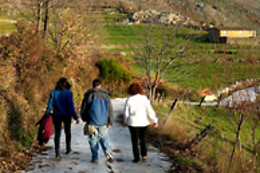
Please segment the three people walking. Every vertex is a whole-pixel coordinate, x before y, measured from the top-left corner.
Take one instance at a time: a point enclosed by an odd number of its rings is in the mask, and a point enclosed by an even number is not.
[[[88,90],[84,95],[84,98],[82,102],[80,115],[83,121],[90,125],[94,126],[95,129],[93,133],[88,136],[88,139],[91,151],[91,162],[97,163],[99,158],[98,153],[100,144],[106,158],[111,163],[114,161],[111,148],[109,144],[108,129],[113,125],[113,110],[108,91],[101,88],[101,81],[98,79],[94,79],[92,83],[93,88]],[[142,158],[144,162],[147,158],[147,148],[145,138],[147,128],[150,124],[150,120],[152,120],[154,128],[158,126],[158,120],[148,98],[143,93],[144,90],[140,84],[134,83],[128,87],[128,92],[131,96],[126,101],[124,109],[124,123],[128,126],[131,136],[132,149],[134,158],[132,162],[139,163]],[[54,127],[55,127],[55,136],[54,141],[55,145],[56,159],[58,162],[61,158],[60,153],[60,141],[62,122],[64,126],[66,138],[66,154],[71,153],[71,121],[72,116],[78,125],[79,119],[75,111],[72,92],[70,90],[71,85],[69,83],[66,78],[61,78],[57,83],[55,88],[51,91],[46,111],[44,116],[52,115]],[[140,142],[140,154],[139,151],[139,140]],[[141,153],[141,159],[139,158]]]

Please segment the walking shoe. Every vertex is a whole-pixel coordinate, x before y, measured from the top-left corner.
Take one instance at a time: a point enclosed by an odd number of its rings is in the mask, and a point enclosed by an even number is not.
[[[58,156],[56,156],[55,160],[57,161],[61,161],[61,158],[59,154]]]
[[[136,159],[132,160],[132,162],[139,164],[140,164],[140,160],[134,160]]]
[[[59,150],[56,150],[56,156],[55,160],[58,161],[62,160],[61,159],[60,155]]]
[[[67,155],[70,154],[72,150],[71,149],[70,147],[69,150],[68,148],[65,154]]]
[[[111,153],[106,153],[105,156],[110,163],[113,163],[114,162],[113,155],[112,157]]]
[[[146,161],[147,160],[147,156],[143,156],[142,159],[144,161]]]
[[[99,163],[98,160],[91,160],[92,163],[98,164]]]

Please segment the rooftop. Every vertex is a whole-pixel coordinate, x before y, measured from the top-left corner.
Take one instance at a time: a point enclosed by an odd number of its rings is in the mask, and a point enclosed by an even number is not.
[[[222,30],[245,30],[256,31],[254,29],[247,27],[216,27],[213,29]]]

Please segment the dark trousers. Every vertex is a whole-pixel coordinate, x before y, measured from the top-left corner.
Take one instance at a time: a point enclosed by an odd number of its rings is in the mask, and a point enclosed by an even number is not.
[[[141,155],[143,158],[143,156],[147,156],[147,149],[146,145],[145,134],[147,127],[148,126],[144,127],[136,127],[128,126],[130,131],[131,137],[132,147],[134,158],[135,161],[139,161],[140,160],[139,149],[138,144],[140,140]]]
[[[66,139],[66,146],[67,150],[70,150],[71,146],[70,147],[71,141],[71,116],[57,116],[53,115],[53,122],[55,129],[55,136],[54,140],[55,146],[56,156],[59,155],[60,143],[60,139],[61,133],[62,121],[64,124],[65,133]]]

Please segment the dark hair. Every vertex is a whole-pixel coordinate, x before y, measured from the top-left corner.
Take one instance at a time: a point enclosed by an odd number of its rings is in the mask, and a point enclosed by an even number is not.
[[[61,77],[63,78],[60,78],[56,85],[55,89],[60,91],[64,89],[65,88],[66,89],[70,89],[71,87],[70,83],[68,82],[67,78]]]
[[[95,88],[97,86],[101,85],[101,81],[98,79],[94,79],[92,83],[93,88]]]
[[[128,94],[132,95],[139,94],[143,94],[144,92],[143,88],[140,84],[136,83],[134,83],[130,85],[127,92],[128,92]]]
[[[66,82],[65,87],[65,88],[69,90],[71,88],[71,84],[68,82]]]

